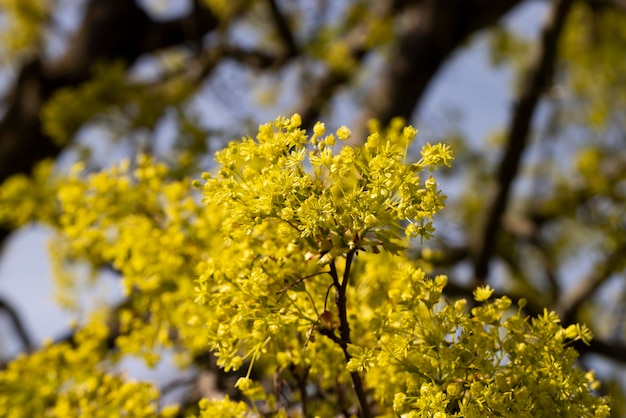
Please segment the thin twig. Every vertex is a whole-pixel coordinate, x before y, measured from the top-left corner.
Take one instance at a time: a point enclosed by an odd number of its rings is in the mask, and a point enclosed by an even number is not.
[[[179,378],[170,381],[161,387],[160,391],[162,396],[167,394],[174,390],[175,390],[181,387],[195,385],[198,379],[198,375],[194,375],[193,377]]]
[[[313,277],[327,273],[331,273],[328,271],[321,271],[323,272],[319,272],[306,276],[302,277],[291,283],[282,289],[276,292],[276,294],[280,294],[281,295],[277,301],[278,302],[287,291],[297,284],[298,284],[309,278]]]
[[[304,345],[305,349],[307,347],[316,326],[320,321],[322,317],[327,311],[327,301],[330,291],[335,286],[332,283],[328,288],[324,300],[324,305],[322,313],[318,315],[318,317],[309,330],[307,334],[307,338]],[[330,333],[336,338],[332,329],[329,329]],[[338,339],[330,338],[335,342],[339,341]],[[320,332],[320,334],[328,336],[330,335]]]

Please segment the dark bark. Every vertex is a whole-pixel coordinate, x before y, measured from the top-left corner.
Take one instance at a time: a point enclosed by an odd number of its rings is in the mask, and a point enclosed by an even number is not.
[[[555,3],[550,19],[542,31],[540,49],[537,59],[529,68],[519,97],[513,108],[512,118],[508,130],[508,139],[506,148],[497,173],[497,190],[488,210],[484,229],[477,248],[474,275],[479,282],[484,282],[487,278],[489,271],[489,263],[493,255],[495,242],[508,201],[512,184],[518,173],[520,162],[528,141],[532,119],[541,96],[552,81],[557,55],[557,43],[567,15],[573,2],[572,0],[564,0]]]
[[[621,364],[626,364],[626,346],[624,343],[616,341],[605,341],[597,339],[593,339],[589,345],[584,344],[581,340],[577,341],[572,345],[581,356],[590,355],[599,355]]]
[[[0,311],[4,311],[4,313],[8,316],[10,321],[13,326],[14,330],[22,345],[23,351],[27,352],[31,351],[35,347],[30,336],[22,319],[15,308],[8,302],[2,298],[0,298]]]
[[[584,278],[570,291],[563,294],[556,304],[555,310],[565,324],[576,322],[578,313],[580,308],[586,300],[598,290],[607,280],[607,279],[620,270],[620,265],[626,253],[626,242],[623,242],[610,254],[601,262],[597,264],[590,275]]]
[[[336,295],[335,300],[339,324],[339,331],[340,335],[335,341],[341,346],[347,364],[350,360],[351,356],[348,352],[348,345],[351,344],[350,328],[347,316],[347,297],[346,292],[350,277],[351,264],[355,256],[356,250],[351,250],[347,253],[344,273],[341,282],[335,266],[335,261],[331,262],[330,266]],[[358,372],[350,372],[353,388],[358,400],[361,418],[369,418],[372,416],[362,380]]]
[[[591,355],[598,355],[622,364],[626,364],[626,345],[619,341],[609,341],[595,337],[588,345],[579,340],[572,343],[572,345],[582,356]],[[535,300],[529,299],[526,294],[522,295],[511,294],[511,292],[504,293],[496,290],[493,294],[491,298],[499,298],[505,296],[510,297],[514,302],[523,297],[528,301],[524,308],[524,312],[533,317],[542,315],[545,306]],[[445,288],[444,293],[447,297],[457,297],[464,298],[469,301],[473,301],[473,292],[475,288],[475,284],[465,285],[458,285],[453,282],[449,282]],[[561,321],[564,328],[576,322]]]
[[[7,110],[0,124],[0,183],[10,176],[19,173],[29,174],[36,163],[46,158],[58,155],[62,147],[52,142],[41,130],[40,112],[44,103],[60,88],[77,85],[88,79],[95,63],[110,61],[123,61],[129,66],[142,55],[160,49],[183,43],[215,28],[219,21],[206,9],[197,9],[187,17],[165,22],[154,22],[131,0],[94,0],[89,3],[83,20],[77,33],[63,57],[55,62],[47,63],[35,57],[22,66],[13,89],[7,97]]]
[[[285,48],[285,57],[294,57],[298,55],[299,49],[296,43],[295,38],[288,21],[275,0],[268,0],[271,16],[275,23],[276,29],[282,41]]]
[[[496,22],[506,13],[522,1],[520,0],[409,0],[396,2],[401,11],[401,33],[379,82],[370,94],[357,126],[364,127],[369,119],[376,118],[385,126],[393,117],[402,117],[408,120],[418,106],[428,86],[442,65],[459,46],[472,34]],[[357,137],[365,138],[364,132],[358,132]]]
[[[88,5],[84,18],[66,53],[58,61],[47,63],[36,57],[23,64],[12,89],[5,99],[6,111],[0,123],[0,184],[14,174],[29,174],[37,163],[47,158],[54,158],[64,149],[43,133],[40,115],[43,105],[59,89],[80,84],[90,77],[92,67],[99,62],[120,61],[130,65],[143,54],[192,40],[198,40],[202,35],[217,27],[218,21],[207,9],[196,7],[189,16],[165,22],[155,22],[132,0],[92,0]],[[32,345],[16,313],[6,303],[1,303],[0,307],[12,320],[24,346],[29,350]],[[0,227],[0,248],[12,231],[6,227]]]

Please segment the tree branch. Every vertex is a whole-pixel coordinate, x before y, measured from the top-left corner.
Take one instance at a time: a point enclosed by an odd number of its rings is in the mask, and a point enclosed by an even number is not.
[[[351,341],[349,323],[347,317],[347,301],[346,292],[349,281],[350,269],[356,250],[350,250],[347,254],[345,267],[342,281],[340,283],[334,261],[330,264],[331,272],[335,285],[336,296],[335,301],[338,309],[339,327],[340,335],[339,344],[343,352],[347,364],[351,358],[347,348]],[[372,416],[367,399],[361,378],[358,372],[350,372],[354,390],[357,397],[362,418],[368,418]]]
[[[165,22],[152,21],[134,0],[93,0],[88,4],[84,18],[66,53],[57,61],[48,64],[36,57],[32,59],[22,67],[12,90],[7,96],[7,110],[0,123],[0,183],[14,174],[29,174],[37,163],[45,158],[58,156],[63,147],[55,143],[42,132],[40,115],[43,104],[59,89],[80,84],[90,77],[93,65],[102,61],[122,60],[129,65],[143,54],[182,43],[193,37],[209,32],[217,27],[218,21],[207,8],[198,9],[189,16]],[[0,239],[8,236],[10,231],[6,228],[0,231]]]
[[[590,5],[595,8],[612,8],[620,12],[626,13],[626,0],[586,0]]]
[[[272,18],[275,23],[277,31],[286,49],[285,54],[285,58],[291,58],[297,56],[299,52],[299,49],[295,41],[295,38],[286,18],[278,6],[276,0],[267,0],[269,5]]]
[[[527,72],[526,82],[514,107],[512,119],[508,129],[508,145],[498,171],[498,189],[489,209],[486,223],[482,237],[482,241],[478,246],[474,271],[475,278],[481,283],[485,281],[489,272],[489,262],[493,255],[495,241],[509,197],[512,184],[517,174],[521,158],[527,143],[532,119],[537,105],[542,94],[552,81],[557,55],[557,43],[567,15],[573,2],[572,0],[560,0],[555,2],[550,18],[542,32],[540,49],[538,58],[530,67]]]
[[[608,342],[597,339],[594,338],[588,346],[581,341],[574,342],[573,346],[580,355],[599,355],[610,359],[619,363],[626,364],[626,345],[618,342]]]
[[[575,288],[570,291],[563,294],[555,306],[555,310],[562,319],[564,323],[574,323],[578,311],[583,302],[587,299],[613,274],[618,272],[618,268],[626,253],[626,241],[620,244],[603,262],[597,264],[589,276],[581,280]]]
[[[28,333],[24,324],[16,309],[7,301],[3,298],[0,298],[0,311],[4,311],[8,316],[19,339],[23,347],[23,351],[28,352],[34,350],[34,345],[31,338]]]
[[[594,338],[588,346],[581,341],[575,341],[572,346],[582,355],[600,355],[621,363],[626,364],[626,345],[617,341],[613,342],[609,342]],[[449,281],[444,290],[444,295],[459,296],[465,297],[470,300],[473,299],[473,294],[474,286],[462,286]],[[544,307],[534,299],[527,298],[527,303],[523,310],[529,315],[534,316],[540,315],[543,311]],[[503,292],[494,291],[493,297],[498,298],[504,296]],[[514,300],[521,298],[521,295],[512,295],[508,293],[509,297]],[[564,327],[572,323],[562,321]]]
[[[357,125],[361,131],[355,131],[355,137],[364,138],[366,122],[372,118],[377,119],[385,126],[395,116],[410,119],[433,78],[450,54],[464,42],[469,35],[495,22],[523,0],[406,0],[396,2],[396,8],[402,9],[397,13],[401,17],[397,26],[401,31],[380,81],[370,93]]]

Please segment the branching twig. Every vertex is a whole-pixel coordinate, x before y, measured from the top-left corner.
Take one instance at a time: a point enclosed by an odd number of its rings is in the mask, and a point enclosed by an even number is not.
[[[586,0],[590,5],[595,8],[611,8],[617,11],[622,12],[626,12],[626,0]]]
[[[530,219],[506,216],[503,220],[502,230],[504,239],[513,241],[512,249],[503,251],[498,254],[500,258],[507,266],[520,286],[515,287],[522,288],[527,287],[528,291],[522,292],[528,294],[530,299],[539,294],[550,297],[548,298],[543,298],[546,304],[552,304],[560,291],[559,280],[548,249],[540,239],[539,228]],[[519,246],[529,246],[538,253],[539,261],[543,264],[545,276],[549,288],[547,292],[530,279],[524,266],[527,262],[523,249]],[[508,249],[508,244],[504,246]]]
[[[119,0],[92,0],[87,3],[83,19],[75,35],[69,43],[65,55],[53,62],[44,62],[40,54],[26,62],[19,71],[12,89],[5,99],[6,110],[0,120],[0,183],[15,174],[29,174],[40,160],[57,156],[63,148],[43,133],[40,116],[43,104],[59,89],[78,85],[88,79],[95,63],[111,61],[124,61],[129,66],[141,56],[158,50],[187,42],[190,36],[204,35],[214,30],[219,23],[208,7],[196,10],[190,15],[168,21],[153,21],[135,1]],[[0,243],[10,234],[10,229],[2,228],[0,232]],[[116,31],[109,31],[110,27],[115,27]]]
[[[163,385],[160,390],[162,396],[182,387],[189,386],[196,384],[198,379],[197,375],[191,376],[193,377],[178,378],[170,381]]]
[[[324,300],[324,304],[322,312],[318,317],[311,327],[308,332],[306,342],[305,340],[304,347],[306,348],[315,330],[315,328],[322,318],[323,315],[326,315],[327,311],[327,302],[329,294],[331,289],[336,286],[332,283],[328,288],[325,295]],[[333,341],[339,343],[340,340],[336,337],[332,328],[324,328],[325,332],[320,331],[320,334],[324,335],[328,337]]]
[[[304,281],[309,278],[324,274],[329,273],[328,271],[321,271],[323,272],[319,272],[306,276],[302,277],[291,283],[282,289],[276,292],[276,294],[280,294],[281,295],[277,301],[278,303],[284,294],[294,286]]]

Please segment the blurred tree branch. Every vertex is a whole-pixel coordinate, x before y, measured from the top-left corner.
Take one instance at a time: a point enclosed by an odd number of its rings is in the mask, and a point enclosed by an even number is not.
[[[512,119],[507,134],[507,145],[497,173],[497,189],[495,195],[489,207],[483,232],[476,248],[474,275],[479,282],[484,282],[487,278],[489,271],[489,263],[493,255],[495,241],[508,201],[512,184],[517,175],[520,162],[528,140],[532,119],[540,98],[552,81],[557,55],[557,47],[559,36],[563,28],[566,17],[573,4],[573,0],[562,0],[554,3],[551,16],[542,32],[540,50],[536,60],[527,71],[526,81],[514,106]]]
[[[55,143],[42,132],[40,114],[43,105],[58,89],[79,84],[89,78],[94,64],[105,61],[121,60],[130,65],[143,54],[182,43],[217,28],[218,21],[207,8],[195,8],[191,14],[181,18],[163,22],[152,21],[134,1],[120,0],[92,0],[88,5],[85,15],[76,34],[67,51],[58,61],[47,63],[37,56],[22,65],[13,88],[6,98],[6,111],[0,123],[0,183],[12,175],[20,173],[29,174],[36,163],[46,158],[58,155],[63,147]],[[11,231],[3,227],[0,231],[0,240],[4,240]]]
[[[290,27],[287,19],[280,9],[279,6],[275,0],[267,0],[270,8],[271,15],[276,25],[276,29],[285,47],[285,58],[293,58],[299,54],[299,49],[296,43],[294,35]]]
[[[597,289],[610,277],[618,272],[623,264],[624,254],[626,254],[626,241],[618,245],[614,251],[606,256],[602,262],[598,262],[590,274],[579,281],[578,283],[571,291],[563,293],[556,304],[555,310],[565,323],[571,323],[575,322],[579,309],[586,299],[592,296]]]
[[[611,7],[623,12],[626,12],[626,0],[586,0],[592,7],[601,8]]]
[[[626,365],[626,345],[616,341],[607,341],[594,337],[589,346],[580,341],[574,342],[574,347],[581,355],[599,355]],[[535,300],[527,299],[527,294],[517,294],[510,292],[504,292],[495,290],[491,298],[499,298],[505,296],[510,297],[514,303],[520,299],[524,298],[527,302],[523,310],[530,316],[543,315],[544,305]],[[460,285],[450,281],[445,288],[444,295],[448,297],[454,297],[465,298],[469,301],[473,301],[473,292],[476,287],[474,283],[467,285]],[[571,322],[562,321],[562,326],[567,327]]]
[[[0,121],[0,183],[13,174],[30,172],[36,163],[45,158],[56,156],[64,149],[43,134],[39,117],[43,104],[60,89],[81,84],[90,79],[93,65],[103,61],[123,61],[128,67],[142,55],[176,45],[191,44],[197,53],[185,67],[145,87],[157,89],[164,87],[169,80],[178,76],[196,88],[206,81],[221,62],[231,60],[250,70],[279,70],[300,58],[307,66],[306,41],[299,45],[296,36],[297,22],[281,1],[269,0],[260,3],[267,7],[278,46],[275,50],[258,49],[229,44],[224,36],[206,48],[201,44],[204,35],[224,28],[221,21],[196,0],[192,11],[184,17],[163,22],[154,21],[131,0],[92,0],[74,38],[62,58],[50,63],[38,57],[23,63],[11,92],[6,99],[6,112]],[[533,116],[541,97],[552,81],[557,54],[557,42],[573,0],[554,1],[551,19],[543,29],[538,59],[528,68],[522,90],[513,108],[504,153],[497,174],[497,190],[490,202],[479,244],[451,246],[425,258],[437,268],[448,268],[473,258],[475,281],[465,285],[450,283],[444,292],[448,295],[472,298],[473,289],[489,276],[489,262],[497,256],[511,268],[519,286],[511,295],[513,299],[525,298],[529,301],[525,309],[531,315],[542,314],[544,306],[552,304],[566,325],[574,322],[586,297],[596,291],[615,271],[626,250],[623,243],[572,291],[561,295],[557,275],[559,265],[549,243],[541,235],[548,223],[560,217],[572,216],[596,195],[586,188],[568,190],[537,211],[520,218],[509,217],[506,213],[513,183],[521,175],[520,162],[527,147]],[[398,0],[377,3],[376,17],[393,17],[398,34],[392,42],[389,53],[385,68],[370,90],[353,137],[357,142],[365,139],[364,130],[368,119],[375,118],[386,124],[394,116],[410,118],[433,79],[450,55],[474,33],[493,24],[524,0]],[[311,127],[336,93],[356,79],[364,60],[372,50],[364,36],[365,24],[359,22],[350,28],[342,41],[346,41],[349,57],[357,66],[346,71],[335,71],[331,68],[303,75],[299,84],[300,98],[294,109],[301,115],[305,127]],[[533,286],[519,253],[510,254],[523,246],[538,250],[542,270],[551,287],[549,301],[541,286]],[[626,358],[626,349],[620,341],[612,342],[595,339],[589,347],[582,344],[575,346],[581,353],[599,354],[623,363]],[[24,347],[32,350],[32,343],[15,309],[0,298],[0,311],[7,313]],[[625,0],[585,0],[593,9],[604,8],[626,11]],[[118,332],[113,325],[108,343],[113,351]],[[499,238],[510,241],[512,248],[498,249]],[[12,231],[0,228],[0,245]],[[70,335],[64,339],[71,342],[74,336]],[[495,297],[504,295],[497,291]]]
[[[34,347],[32,340],[26,329],[25,325],[22,319],[13,306],[3,298],[0,298],[0,312],[4,311],[4,312],[8,317],[20,341],[25,352],[30,352]]]
[[[506,13],[521,2],[520,0],[473,0],[469,1],[449,0],[397,0],[394,5],[402,15],[399,27],[400,33],[378,83],[373,88],[364,104],[364,108],[357,125],[362,130],[369,119],[378,119],[384,126],[395,116],[409,119],[417,107],[429,83],[453,51],[457,49],[472,34],[496,22]],[[364,139],[366,134],[357,131],[356,136]]]

